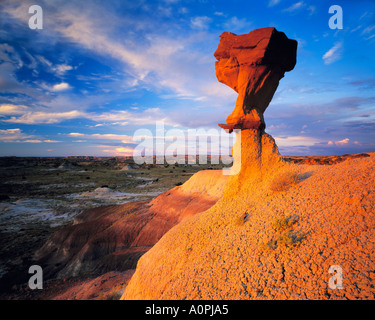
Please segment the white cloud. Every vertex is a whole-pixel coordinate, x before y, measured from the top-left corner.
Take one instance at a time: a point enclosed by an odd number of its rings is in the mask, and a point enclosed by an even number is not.
[[[354,28],[349,32],[352,32],[350,33],[355,32],[362,28],[362,25],[360,25]]]
[[[163,121],[167,125],[173,125],[177,123],[175,123],[158,108],[151,108],[138,112],[132,112],[125,110],[105,112],[100,114],[94,113],[87,113],[86,118],[99,123],[108,122],[114,125],[125,125],[129,123],[136,125],[140,125],[155,124],[156,121]]]
[[[108,134],[97,134],[99,133],[93,134],[85,134],[73,132],[74,133],[69,133],[68,135],[72,137],[78,137],[88,139],[108,140],[118,140],[122,142],[123,143],[133,143],[133,137],[128,135]]]
[[[18,117],[13,116],[8,119],[4,119],[0,121],[10,123],[34,124],[51,124],[58,123],[65,120],[76,119],[76,118],[85,117],[85,113],[75,110],[71,111],[65,112],[56,112],[28,111]]]
[[[13,128],[15,129],[10,129],[0,130],[0,142],[9,143],[57,143],[62,141],[60,141],[47,139],[42,139],[33,135],[29,135],[22,132],[22,130],[18,128]]]
[[[81,133],[77,133],[73,132],[75,133],[69,133],[69,135],[75,137],[80,137],[85,135]]]
[[[70,5],[59,5],[60,1],[49,4],[49,14],[45,16],[45,24],[50,27],[43,32],[46,38],[59,39],[75,43],[81,47],[103,57],[105,61],[116,58],[118,73],[123,76],[123,92],[141,86],[155,90],[171,91],[176,94],[175,99],[195,99],[199,97],[211,97],[218,101],[218,96],[212,97],[202,89],[203,85],[213,81],[219,88],[220,85],[214,77],[214,64],[212,60],[212,52],[202,53],[202,43],[217,45],[217,34],[208,32],[205,28],[212,20],[209,16],[194,17],[191,22],[196,31],[177,36],[170,23],[162,23],[157,19],[135,19],[129,16],[125,19],[121,19],[114,14],[110,6],[107,8],[99,4],[94,4],[87,10],[82,11],[72,10]],[[9,5],[7,12],[24,23],[28,22],[27,5]],[[233,18],[231,22],[235,28],[247,28],[248,22],[243,19]],[[134,30],[142,30],[144,36],[140,39],[134,39]],[[118,41],[118,30],[121,30],[121,41]],[[57,73],[59,68],[52,64],[49,68],[55,68]],[[221,106],[225,103],[224,99],[219,99]],[[45,61],[41,58],[48,67],[49,60]],[[112,21],[109,24],[102,21]]]
[[[16,50],[13,47],[6,43],[1,43],[0,46],[0,61],[7,62],[17,65],[18,69],[19,68],[23,66],[23,62]]]
[[[46,139],[48,140],[46,140],[32,139],[30,140],[19,141],[19,142],[26,143],[58,143],[62,141],[53,140]]]
[[[0,46],[0,84],[2,93],[20,93],[34,98],[38,98],[38,94],[27,85],[27,83],[19,81],[15,73],[24,65],[22,61],[17,53],[13,54],[13,48],[6,44],[5,43],[2,49]],[[6,50],[3,49],[6,48]]]
[[[4,104],[1,104],[0,107],[0,117],[6,115],[15,115],[22,114],[29,108],[23,105]]]
[[[120,148],[110,149],[105,149],[101,151],[109,154],[113,156],[132,156],[134,152],[134,150],[133,148],[125,147],[118,147]]]
[[[53,91],[62,91],[67,90],[71,88],[69,84],[65,82],[64,82],[57,84],[53,85],[52,90]]]
[[[280,0],[270,0],[268,4],[269,8],[270,7],[277,5],[279,2],[280,4]]]
[[[63,75],[67,71],[75,69],[73,68],[75,67],[65,64],[54,64],[46,58],[45,57],[40,55],[36,55],[35,58],[45,67],[47,67],[47,71],[48,71],[59,76]],[[26,52],[26,53],[30,59],[34,61],[34,69],[36,66],[36,62],[33,56],[30,54]]]
[[[362,32],[362,34],[367,34],[373,32],[371,31],[375,31],[375,25],[371,25],[373,26],[369,26],[365,28]]]
[[[61,75],[65,73],[67,71],[69,71],[75,69],[71,66],[66,64],[59,64],[61,65],[57,65],[53,68],[57,73]]]
[[[41,63],[50,68],[51,68],[53,64],[49,60],[44,57],[40,55],[36,55],[36,57]]]
[[[349,138],[345,138],[345,139],[335,142],[338,144],[347,144],[349,142]]]
[[[39,111],[40,107],[31,108],[23,105],[1,104],[0,107],[0,121],[7,123],[34,124],[52,124],[59,123],[66,120],[70,120],[80,118],[88,119],[99,123],[93,126],[94,127],[102,126],[106,124],[117,125],[125,125],[130,123],[136,125],[140,125],[155,124],[156,121],[164,121],[166,125],[174,125],[177,123],[171,120],[158,108],[151,108],[144,110],[141,112],[132,112],[125,110],[113,110],[101,113],[97,113],[74,110],[62,112],[53,112]]]
[[[300,9],[305,6],[305,3],[303,1],[299,1],[301,2],[298,2],[283,10],[283,11],[288,12],[294,12]]]
[[[280,147],[302,146],[312,146],[323,141],[319,140],[321,139],[311,137],[301,136],[290,136],[286,137],[275,137],[275,139],[277,143]]]
[[[306,9],[308,10],[310,15],[313,15],[316,11],[316,7],[312,5],[311,5]]]
[[[10,129],[0,130],[0,141],[5,142],[17,142],[21,140],[32,138],[35,136],[33,136],[22,133],[21,129],[17,128],[13,128],[15,129]]]
[[[329,140],[328,145],[334,145],[334,144],[338,146],[344,145],[348,144],[350,139],[349,138],[345,138],[345,139],[338,141],[330,141]],[[356,144],[359,142],[355,141],[358,142],[354,144]]]
[[[229,31],[242,32],[246,32],[245,29],[247,30],[250,28],[252,23],[245,18],[240,19],[235,16],[234,16],[224,23],[224,28],[225,28]]]
[[[41,143],[44,141],[35,139],[34,140],[30,139],[32,140],[25,140],[21,142],[26,143]]]
[[[371,26],[366,27],[362,32],[361,34],[364,35],[370,35],[364,39],[366,40],[366,41],[371,39],[375,37],[375,34],[371,34],[375,31],[375,25],[371,25]]]
[[[35,82],[43,89],[49,91],[55,92],[59,92],[68,90],[72,88],[68,83],[64,82],[59,83],[52,85],[48,84],[44,82]]]
[[[201,16],[197,17],[191,18],[190,23],[191,23],[191,27],[197,29],[207,29],[209,25],[212,20],[212,19],[206,16]]]
[[[323,59],[325,64],[330,64],[340,59],[342,55],[342,42],[339,42],[337,43],[323,55]]]

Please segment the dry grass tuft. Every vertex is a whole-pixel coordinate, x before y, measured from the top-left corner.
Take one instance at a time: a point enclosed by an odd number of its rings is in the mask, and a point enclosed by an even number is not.
[[[281,174],[276,176],[272,181],[270,185],[270,187],[271,191],[278,192],[286,191],[292,186],[298,183],[299,181],[299,177],[297,173],[293,172],[285,172]]]
[[[275,228],[276,232],[274,236],[271,240],[267,241],[260,244],[259,249],[264,252],[268,252],[277,248],[278,247],[284,247],[288,249],[291,249],[299,246],[302,241],[306,236],[306,233],[302,232],[296,231],[291,230],[293,224],[297,221],[297,217],[291,216],[286,216],[288,217],[276,218],[273,223],[273,227]]]
[[[275,238],[270,240],[266,242],[264,242],[259,245],[259,249],[264,252],[268,252],[274,250],[278,247],[282,247],[286,248],[290,250],[299,246],[302,241],[306,237],[306,233],[302,232],[299,232],[287,231],[277,235]]]
[[[282,231],[288,229],[297,221],[297,217],[292,216],[288,216],[286,217],[276,218],[273,223],[273,227],[277,230],[275,231]]]
[[[305,238],[306,234],[302,232],[295,232],[289,231],[281,234],[276,238],[277,245],[283,246],[289,249],[291,249],[295,247],[298,247],[302,240]]]

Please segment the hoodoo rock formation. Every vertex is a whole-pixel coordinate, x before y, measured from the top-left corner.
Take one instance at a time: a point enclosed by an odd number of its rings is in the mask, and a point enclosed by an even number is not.
[[[262,28],[240,36],[226,32],[222,34],[219,46],[215,54],[217,79],[239,93],[235,108],[222,127],[230,132],[238,129],[236,142],[233,148],[234,165],[223,187],[223,196],[208,209],[182,221],[167,232],[138,262],[136,270],[125,290],[122,299],[299,299],[360,298],[375,299],[375,265],[375,191],[374,154],[368,157],[344,161],[333,166],[298,165],[283,161],[273,138],[264,131],[265,125],[263,115],[284,73],[293,69],[295,64],[297,43],[274,28]],[[329,269],[332,265],[340,266],[344,272],[343,289],[335,290],[328,287]]]
[[[227,118],[227,124],[218,124],[230,133],[236,129],[236,141],[232,151],[234,164],[223,188],[223,199],[215,207],[226,205],[232,202],[242,191],[249,192],[254,186],[262,183],[287,166],[280,154],[273,138],[264,132],[265,126],[263,114],[268,106],[285,72],[293,69],[296,63],[296,56],[297,42],[287,38],[285,34],[270,27],[255,30],[245,35],[236,35],[225,31],[220,37],[220,43],[214,55],[218,60],[215,64],[217,79],[239,93],[234,110]],[[123,298],[132,297],[132,290],[137,290],[134,286],[137,280],[133,280]],[[138,274],[142,272],[141,262],[133,278],[137,279]],[[142,297],[136,294],[136,298]]]
[[[285,34],[272,27],[268,27],[255,30],[243,35],[238,35],[228,32],[224,32],[220,37],[220,43],[214,55],[218,61],[215,63],[216,75],[219,81],[227,85],[236,91],[238,95],[235,107],[231,115],[227,117],[227,124],[221,125],[220,126],[231,131],[234,129],[259,129],[265,127],[263,115],[271,100],[278,86],[280,80],[286,71],[291,71],[294,67],[296,63],[296,58],[297,42],[287,38]]]
[[[240,188],[246,188],[256,180],[261,180],[280,168],[284,164],[273,138],[264,132],[265,124],[263,115],[273,96],[284,73],[293,69],[296,63],[297,42],[287,38],[285,34],[272,27],[268,27],[254,30],[247,34],[241,35],[225,32],[220,37],[220,43],[214,55],[217,60],[215,66],[217,79],[239,93],[234,110],[227,118],[227,124],[218,124],[231,133],[236,128],[237,141],[232,151],[234,162],[231,175],[224,192],[228,197],[238,193]]]

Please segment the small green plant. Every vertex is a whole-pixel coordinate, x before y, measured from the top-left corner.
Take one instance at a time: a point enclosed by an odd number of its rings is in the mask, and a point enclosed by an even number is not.
[[[270,190],[275,192],[279,192],[286,191],[291,187],[299,182],[299,177],[297,173],[288,171],[276,176],[272,181],[270,185]]]

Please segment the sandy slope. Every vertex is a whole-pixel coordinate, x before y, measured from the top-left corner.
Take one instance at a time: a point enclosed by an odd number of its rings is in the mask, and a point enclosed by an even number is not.
[[[213,207],[182,222],[165,234],[158,243],[139,260],[136,271],[125,291],[122,299],[293,299],[363,298],[375,299],[375,153],[370,153],[371,157],[348,160],[332,166],[321,166],[286,164],[261,180],[254,180],[240,188],[237,193],[226,190],[223,197]],[[279,173],[287,171],[297,172],[301,181],[282,192],[271,191],[270,186]],[[328,289],[328,280],[333,275],[328,272],[330,265],[340,265],[343,271],[343,289]],[[283,231],[275,226],[276,218],[288,217],[294,222]],[[289,246],[280,240],[284,236],[295,241],[295,246]]]

